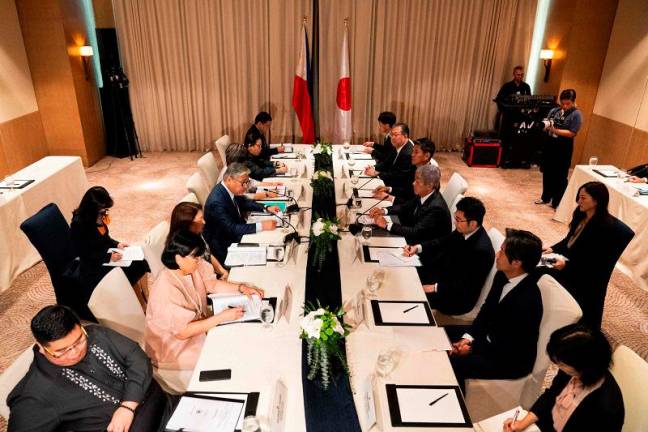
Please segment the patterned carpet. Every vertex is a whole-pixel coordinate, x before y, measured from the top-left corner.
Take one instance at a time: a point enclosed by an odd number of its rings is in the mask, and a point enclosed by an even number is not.
[[[111,233],[114,238],[125,241],[137,241],[159,222],[168,218],[175,203],[186,194],[185,182],[195,169],[200,153],[147,153],[143,159],[130,160],[107,157],[86,171],[91,185],[104,185],[116,201],[111,213],[112,220]],[[547,245],[559,240],[566,234],[567,227],[551,219],[553,211],[550,207],[533,205],[533,201],[539,197],[541,176],[537,169],[525,170],[505,170],[467,167],[456,153],[440,153],[435,156],[443,171],[442,185],[446,183],[453,171],[459,172],[469,183],[468,195],[476,196],[483,200],[487,208],[486,227],[495,227],[502,231],[507,227],[526,229],[536,233]],[[54,301],[53,291],[44,263],[39,263],[21,275],[8,290],[0,294],[0,371],[5,369],[19,354],[32,344],[29,328],[30,319],[40,308]],[[607,294],[603,323],[603,328],[614,344],[625,344],[648,361],[648,292],[643,291],[628,277],[615,269]],[[7,430],[4,420],[0,419],[0,432]]]

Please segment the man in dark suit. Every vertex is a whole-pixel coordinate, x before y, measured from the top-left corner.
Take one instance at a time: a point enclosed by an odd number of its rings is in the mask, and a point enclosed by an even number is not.
[[[269,144],[265,135],[269,133],[272,122],[272,117],[268,112],[262,111],[255,118],[254,123],[248,130],[245,135],[246,138],[250,134],[258,136],[262,139],[262,147],[261,158],[269,160],[272,155],[279,153],[283,153],[285,151],[283,144],[276,148],[270,148]]]
[[[451,226],[450,213],[446,203],[439,191],[440,179],[440,168],[430,165],[424,165],[416,170],[415,179],[413,185],[416,197],[401,205],[397,205],[387,208],[375,208],[369,213],[378,227],[388,230],[392,234],[404,236],[409,244],[416,244],[441,237],[451,232]],[[398,215],[398,222],[387,221],[383,215]]]
[[[233,243],[239,242],[244,234],[250,234],[266,230],[274,230],[277,224],[275,220],[268,220],[256,223],[247,223],[243,213],[251,211],[260,212],[266,210],[275,214],[280,211],[277,206],[265,207],[249,199],[244,196],[249,185],[249,169],[240,163],[233,163],[227,167],[223,180],[210,193],[205,204],[204,215],[206,224],[204,230],[203,235],[209,246],[212,253],[222,264],[225,260],[228,247]]]
[[[395,152],[395,149],[391,142],[389,133],[396,122],[396,117],[394,113],[390,112],[381,112],[378,117],[378,129],[379,133],[384,135],[382,142],[376,142],[370,141],[363,143],[365,147],[364,151],[372,155],[373,158],[376,162],[378,166],[392,157]]]
[[[470,378],[495,379],[513,379],[525,376],[531,372],[535,362],[540,323],[543,315],[542,299],[537,283],[537,275],[532,273],[540,259],[542,248],[542,242],[538,237],[527,231],[508,229],[506,238],[500,250],[496,255],[496,266],[498,270],[488,296],[477,317],[471,326],[447,326],[446,330],[450,339],[453,343],[450,359],[459,384],[464,388],[464,380]]]
[[[409,129],[407,125],[403,123],[397,123],[392,129],[390,133],[391,143],[394,145],[395,151],[392,156],[384,162],[381,167],[376,167],[368,166],[365,170],[365,174],[372,177],[378,176],[384,182],[386,186],[403,188],[407,188],[413,182],[416,169],[411,160],[413,149],[413,144],[409,137]]]
[[[472,310],[479,298],[482,288],[493,265],[495,254],[490,238],[482,225],[485,213],[485,207],[481,201],[473,197],[466,197],[458,202],[455,214],[456,228],[451,234],[440,238],[404,248],[404,254],[408,256],[419,254],[424,267],[418,268],[426,295],[431,307],[449,315],[463,314]]]
[[[285,174],[287,171],[287,167],[279,162],[277,167],[272,161],[261,158],[262,148],[262,139],[258,136],[254,134],[249,134],[245,136],[244,146],[247,151],[246,158],[244,162],[245,166],[250,170],[250,177],[255,180],[261,182],[264,178],[276,176],[278,174]]]

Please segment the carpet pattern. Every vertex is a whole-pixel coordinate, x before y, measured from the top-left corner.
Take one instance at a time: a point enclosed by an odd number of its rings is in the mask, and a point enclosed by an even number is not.
[[[89,184],[106,186],[115,202],[111,215],[111,236],[121,241],[133,242],[142,239],[147,232],[162,220],[168,220],[172,208],[187,192],[184,184],[195,169],[200,153],[164,153],[146,153],[142,159],[130,160],[107,157],[87,170]],[[456,153],[439,153],[434,156],[442,168],[442,186],[446,183],[453,172],[458,172],[470,183],[467,195],[476,196],[483,200],[487,209],[485,227],[497,227],[502,233],[507,226],[533,231],[548,245],[560,240],[567,232],[566,226],[551,219],[553,211],[550,207],[534,205],[533,201],[539,197],[541,186],[541,175],[537,169],[523,170],[509,170],[467,167]],[[41,262],[19,276],[9,289],[0,294],[0,371],[4,370],[18,355],[33,343],[29,330],[30,319],[41,307],[54,302],[54,294],[45,265]],[[643,291],[628,277],[615,269],[607,294],[602,328],[614,345],[625,344],[648,361],[648,292]],[[6,423],[0,418],[0,432],[6,431]]]

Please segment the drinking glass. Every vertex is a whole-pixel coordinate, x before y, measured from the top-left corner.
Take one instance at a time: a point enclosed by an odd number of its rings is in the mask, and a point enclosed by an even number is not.
[[[371,238],[372,234],[372,227],[368,225],[364,225],[362,229],[362,236],[365,241],[367,241]]]
[[[395,368],[395,363],[394,354],[392,350],[389,350],[380,352],[377,358],[376,367],[376,371],[378,375],[384,378],[389,378],[390,374]]]
[[[377,292],[380,287],[381,283],[379,279],[374,276],[376,275],[372,274],[367,277],[366,281],[367,293],[368,293],[370,297],[375,297],[376,292]]]
[[[7,174],[4,180],[10,191],[13,192],[15,180],[13,175],[11,174],[8,175]]]
[[[259,419],[255,416],[252,415],[245,417],[242,424],[242,432],[259,432],[261,431]]]
[[[359,181],[359,177],[355,174],[351,176],[350,181],[353,186],[357,185]]]
[[[350,145],[349,141],[344,141],[343,146],[344,150],[347,151],[349,150],[350,146]]]
[[[377,269],[373,271],[372,276],[382,285],[383,281],[384,283],[385,275],[385,270],[383,269]]]
[[[592,166],[596,166],[598,163],[598,158],[597,156],[593,156],[589,158],[589,165]]]
[[[260,313],[260,317],[263,324],[263,327],[266,328],[270,327],[273,321],[274,317],[274,310],[270,304],[264,304],[261,308]]]

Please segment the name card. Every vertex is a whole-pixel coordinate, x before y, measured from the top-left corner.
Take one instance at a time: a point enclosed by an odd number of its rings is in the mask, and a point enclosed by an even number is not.
[[[278,322],[283,316],[288,324],[290,322],[292,307],[292,289],[288,283],[285,287],[284,294],[280,303],[279,308],[279,317],[277,320]]]
[[[281,380],[278,380],[276,384],[276,388],[271,409],[270,418],[270,430],[277,432],[281,432],[285,430],[286,407],[287,395],[287,388]]]

